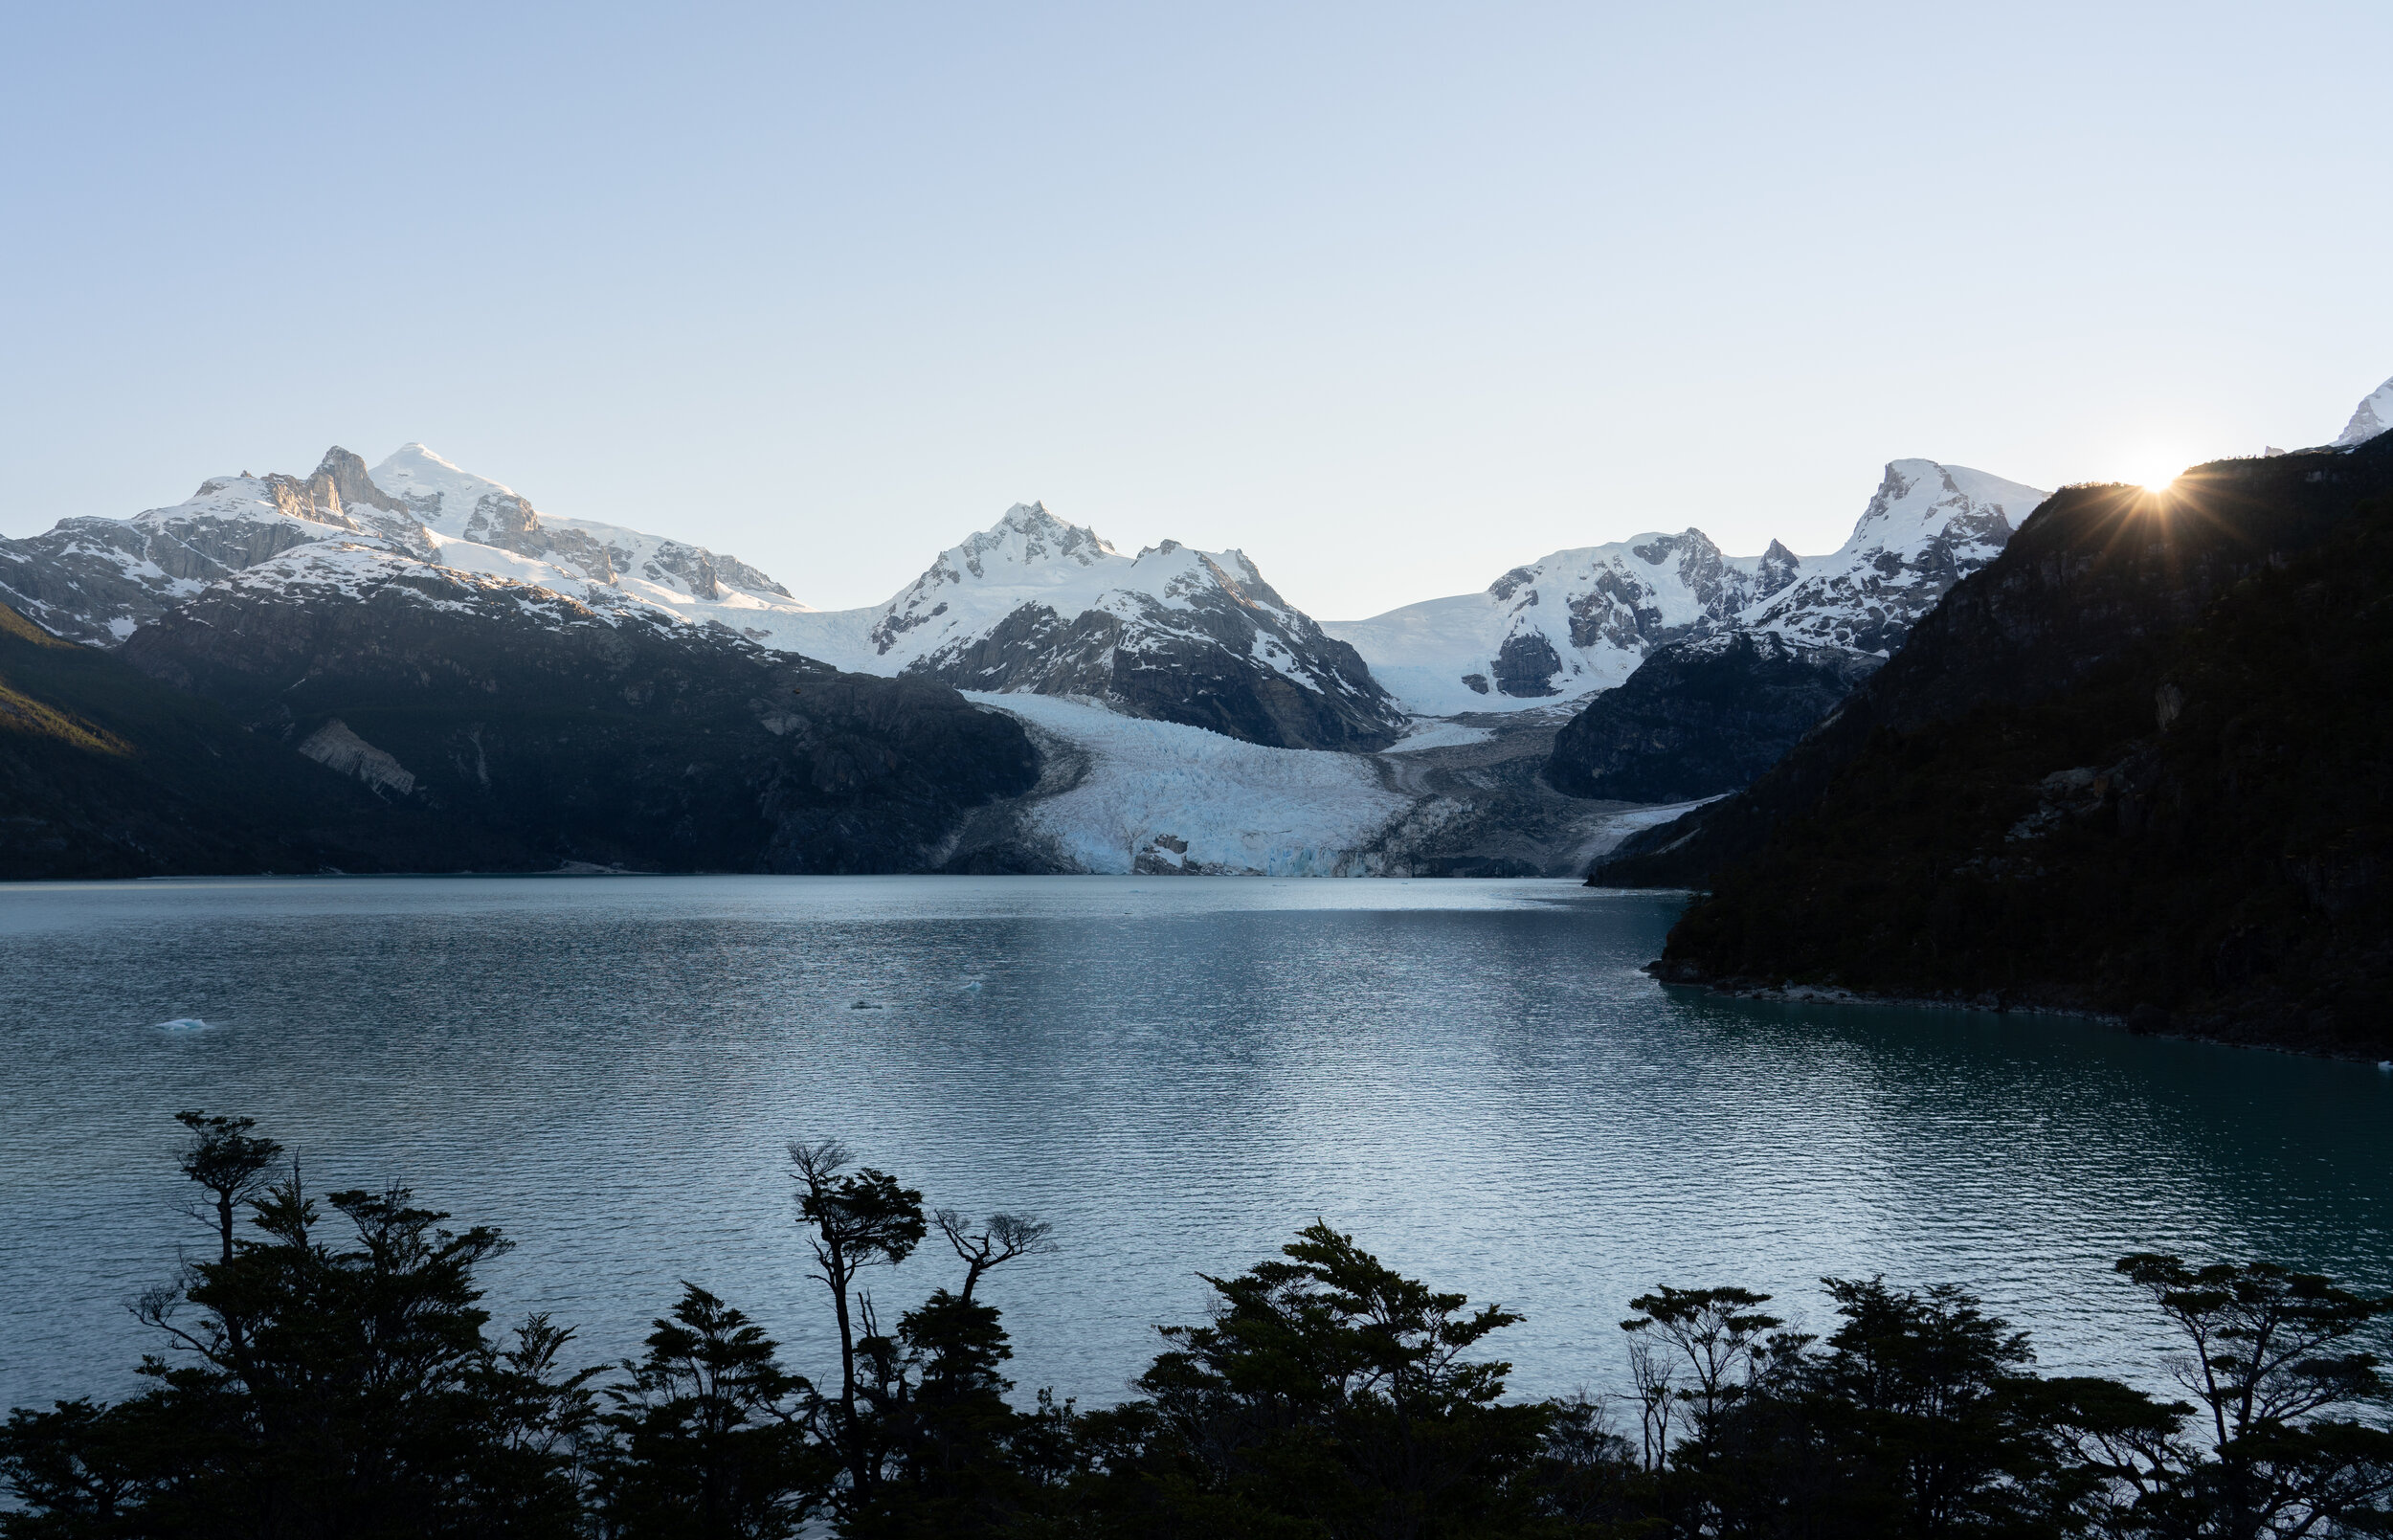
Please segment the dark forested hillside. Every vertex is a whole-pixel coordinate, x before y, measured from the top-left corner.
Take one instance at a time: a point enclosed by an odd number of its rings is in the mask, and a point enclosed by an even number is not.
[[[363,784],[329,772],[280,742],[248,733],[224,708],[155,681],[119,658],[53,636],[0,605],[0,878],[116,878],[179,873],[313,872],[322,869],[406,869],[438,864],[457,840],[427,813],[391,808]],[[522,856],[501,840],[486,845],[485,864],[520,863]]]
[[[1821,718],[1882,662],[1877,657],[1840,648],[1798,645],[1770,633],[1737,633],[1670,645],[1653,652],[1619,687],[1599,694],[1558,732],[1543,776],[1556,790],[1578,796],[1655,803],[1685,801],[1737,791],[1768,770]]]
[[[152,621],[114,654],[73,644],[0,609],[0,878],[88,878],[270,872],[543,871],[577,863],[635,870],[832,872],[937,869],[972,809],[1032,785],[1039,757],[1018,725],[928,681],[862,678],[759,648],[726,631],[635,615],[604,618],[567,598],[364,553],[332,573],[350,590],[318,593],[312,568],[212,589]]]
[[[1658,971],[1686,982],[1830,985],[1864,991],[2119,1011],[2138,1025],[2322,1051],[2379,1055],[2393,1045],[2393,906],[2385,877],[2393,832],[2393,440],[2348,453],[2301,455],[2201,467],[2165,497],[2121,487],[2073,488],[2045,504],[1994,565],[1955,590],[1890,665],[1750,792],[1649,837],[1596,873],[1596,881],[1712,886],[1674,930]]]
[[[937,869],[969,809],[1030,788],[1039,758],[1019,725],[930,681],[868,679],[761,648],[727,631],[629,613],[607,616],[548,591],[407,563],[352,562],[220,583],[133,634],[121,656],[154,678],[220,703],[247,727],[369,784],[389,806],[434,810],[460,825],[495,830],[545,867],[566,862],[652,870],[862,872]]]

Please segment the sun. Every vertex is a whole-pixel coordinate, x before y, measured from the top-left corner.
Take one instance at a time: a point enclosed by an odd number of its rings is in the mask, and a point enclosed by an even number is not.
[[[2163,449],[2143,451],[2123,458],[2124,473],[2119,479],[2155,495],[2170,492],[2189,462],[2186,458],[2176,452]]]

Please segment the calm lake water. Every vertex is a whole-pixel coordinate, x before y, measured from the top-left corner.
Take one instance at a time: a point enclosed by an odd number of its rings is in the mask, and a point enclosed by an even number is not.
[[[2363,1066],[2148,1039],[2066,1019],[1726,1002],[1663,990],[1636,971],[1656,952],[1678,901],[1539,882],[1074,879],[334,880],[0,887],[0,1406],[123,1387],[147,1339],[123,1304],[204,1238],[179,1212],[176,1108],[249,1113],[303,1156],[316,1190],[404,1180],[462,1220],[497,1222],[521,1243],[489,1276],[502,1316],[540,1307],[581,1326],[585,1362],[626,1355],[687,1278],[764,1320],[803,1371],[825,1370],[825,1320],[792,1219],[782,1144],[835,1134],[941,1203],[1050,1218],[1062,1249],[1000,1270],[988,1286],[1017,1337],[1018,1383],[1111,1400],[1154,1350],[1153,1324],[1196,1319],[1207,1296],[1196,1273],[1236,1271],[1320,1215],[1408,1270],[1527,1313],[1500,1341],[1525,1392],[1617,1383],[1625,1300],[1654,1283],[1745,1283],[1819,1326],[1821,1274],[1966,1281],[2036,1337],[2045,1364],[2149,1375],[2161,1340],[2107,1263],[2132,1248],[2284,1259],[2380,1288],[2393,1284],[2393,1076]],[[875,1285],[887,1317],[957,1271],[928,1250]]]

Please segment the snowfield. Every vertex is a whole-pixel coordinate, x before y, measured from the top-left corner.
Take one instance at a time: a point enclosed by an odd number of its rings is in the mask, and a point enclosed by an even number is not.
[[[1123,716],[1097,705],[1062,698],[1018,693],[965,692],[977,704],[1013,715],[1049,741],[1059,740],[1086,761],[1075,785],[1037,801],[1026,814],[1032,828],[1074,866],[1094,874],[1178,872],[1280,876],[1368,876],[1385,870],[1384,859],[1368,849],[1415,800],[1382,787],[1372,756],[1261,747],[1190,726]]]

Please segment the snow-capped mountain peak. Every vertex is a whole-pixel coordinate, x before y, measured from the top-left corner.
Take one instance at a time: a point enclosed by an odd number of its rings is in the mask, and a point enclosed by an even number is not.
[[[771,634],[756,619],[807,611],[769,576],[736,560],[691,545],[603,524],[542,517],[512,488],[457,467],[419,443],[410,443],[369,472],[360,457],[336,445],[309,476],[235,474],[209,478],[185,502],[123,518],[71,517],[42,535],[0,543],[0,602],[10,603],[64,636],[111,646],[174,603],[294,548],[326,540],[383,549],[413,561],[529,584],[593,603],[638,602],[682,621],[721,621],[755,640]]]
[[[528,502],[509,487],[461,469],[418,442],[409,442],[370,470],[371,482],[403,502],[423,524],[440,534],[456,538],[503,544],[505,539],[537,526],[537,516]]]
[[[2382,386],[2359,402],[2343,432],[2334,442],[2333,447],[2348,449],[2359,445],[2393,429],[2393,379],[2388,379]]]
[[[1096,566],[1102,558],[1118,555],[1114,547],[1092,529],[1059,519],[1045,509],[1042,502],[1013,504],[996,524],[943,554],[927,577],[933,575],[951,563],[960,566],[976,578],[986,576],[989,567],[1032,569],[1053,564],[1072,564],[1084,569]]]
[[[1127,556],[1090,528],[1060,518],[1036,502],[1013,505],[995,524],[940,553],[916,580],[880,607],[776,619],[772,642],[861,672],[923,675],[970,689],[1069,696],[1099,701],[1128,714],[1184,722],[1259,743],[1309,748],[1375,747],[1395,737],[1403,720],[1357,657],[1275,592],[1243,551],[1206,552],[1169,539]]]
[[[1980,472],[1921,458],[1892,461],[1845,544],[1830,556],[1802,559],[1776,540],[1757,557],[1729,557],[1699,529],[1642,534],[1609,545],[1561,551],[1504,574],[1483,593],[1426,601],[1362,621],[1331,623],[1328,632],[1355,645],[1377,677],[1416,711],[1429,713],[1517,709],[1577,697],[1621,683],[1652,650],[1677,641],[1734,631],[1774,632],[1799,642],[1886,655],[1953,583],[1990,561],[2045,493]]]
[[[1978,470],[1916,458],[1889,462],[1877,490],[1845,543],[1836,553],[1806,563],[1797,580],[1749,605],[1737,621],[1743,629],[1776,632],[1799,642],[1889,656],[1911,628],[1954,584],[1993,560],[2024,519],[2048,494]]]
[[[1871,547],[1912,551],[1947,533],[1956,518],[1971,522],[1971,528],[1990,531],[1998,518],[2012,525],[2047,494],[1981,472],[1925,459],[1904,459],[1888,463],[1880,486],[1839,554]]]

